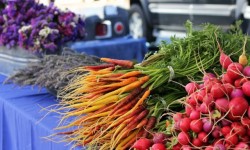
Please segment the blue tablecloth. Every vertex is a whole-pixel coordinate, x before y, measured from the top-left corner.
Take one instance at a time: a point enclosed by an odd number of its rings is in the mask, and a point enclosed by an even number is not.
[[[141,62],[147,52],[146,41],[144,38],[136,39],[129,37],[131,36],[125,36],[127,37],[118,38],[110,40],[99,40],[91,41],[85,42],[87,41],[79,42],[75,42],[69,45],[69,47],[77,51],[78,52],[83,52],[90,55],[94,55],[100,57],[107,57],[117,59],[132,60],[136,60],[137,62]]]
[[[43,138],[56,132],[53,129],[58,125],[59,119],[59,114],[51,113],[43,119],[41,120],[48,111],[41,111],[41,107],[46,108],[44,107],[50,106],[57,103],[54,96],[50,94],[43,88],[40,92],[37,87],[31,88],[30,86],[19,88],[12,84],[4,85],[1,83],[5,80],[4,76],[0,75],[0,150],[69,150],[72,145],[70,145],[67,143],[56,143]]]

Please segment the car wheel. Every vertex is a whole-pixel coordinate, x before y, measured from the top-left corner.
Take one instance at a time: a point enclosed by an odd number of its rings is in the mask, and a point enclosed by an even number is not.
[[[137,4],[132,4],[129,11],[129,25],[130,35],[131,35],[135,38],[140,38],[144,37],[149,41],[155,40],[154,39],[152,33],[152,28],[150,27],[149,26],[144,15],[141,7]]]

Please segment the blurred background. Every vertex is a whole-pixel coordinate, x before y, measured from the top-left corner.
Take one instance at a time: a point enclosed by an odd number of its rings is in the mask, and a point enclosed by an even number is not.
[[[192,21],[194,25],[198,25],[209,22],[221,26],[226,30],[238,20],[242,21],[241,27],[243,32],[247,34],[249,33],[249,24],[250,12],[248,6],[249,1],[245,0],[70,0],[54,0],[55,5],[64,10],[70,9],[72,11],[80,15],[86,19],[87,40],[104,39],[110,39],[129,35],[135,38],[145,38],[147,42],[147,45],[155,45],[159,44],[161,40],[169,40],[169,36],[177,36],[181,37],[185,36],[185,25],[186,20]],[[39,1],[45,4],[49,4],[50,0],[41,0]]]

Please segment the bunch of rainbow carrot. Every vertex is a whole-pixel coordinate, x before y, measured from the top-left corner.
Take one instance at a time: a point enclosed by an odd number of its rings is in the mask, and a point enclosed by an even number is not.
[[[100,149],[124,149],[128,148],[140,137],[146,137],[150,135],[149,132],[154,126],[157,120],[155,116],[150,116],[146,105],[144,105],[146,99],[149,97],[151,89],[147,86],[142,86],[149,81],[150,77],[138,70],[133,68],[133,62],[125,60],[119,60],[106,58],[102,58],[101,60],[109,63],[96,66],[87,66],[73,70],[71,71],[88,71],[88,73],[78,77],[63,90],[60,94],[62,97],[61,106],[57,111],[65,111],[61,113],[63,116],[60,125],[57,129],[68,129],[77,125],[77,128],[71,131],[62,133],[67,141],[75,142],[75,146],[82,146],[86,145],[93,148]],[[75,116],[75,120],[67,124],[64,123],[73,116]]]

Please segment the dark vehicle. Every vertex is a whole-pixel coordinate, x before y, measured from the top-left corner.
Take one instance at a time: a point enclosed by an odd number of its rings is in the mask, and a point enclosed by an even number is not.
[[[246,32],[248,27],[248,21],[244,17],[245,10],[248,5],[248,1],[244,0],[130,0],[129,20],[130,32],[134,37],[146,37],[148,41],[152,41],[159,33],[161,30],[168,31],[181,32],[185,31],[185,25],[186,20],[192,21],[194,25],[205,23],[210,23],[214,24],[219,25],[226,29],[231,25],[237,20],[242,20],[242,26],[243,32]]]
[[[102,12],[100,12],[100,14],[91,15],[87,15],[85,19],[85,23],[86,33],[87,35],[85,39],[86,41],[93,40],[111,39],[126,36],[129,34],[128,19],[128,12],[124,9],[120,7],[109,5],[108,5],[101,8]]]

